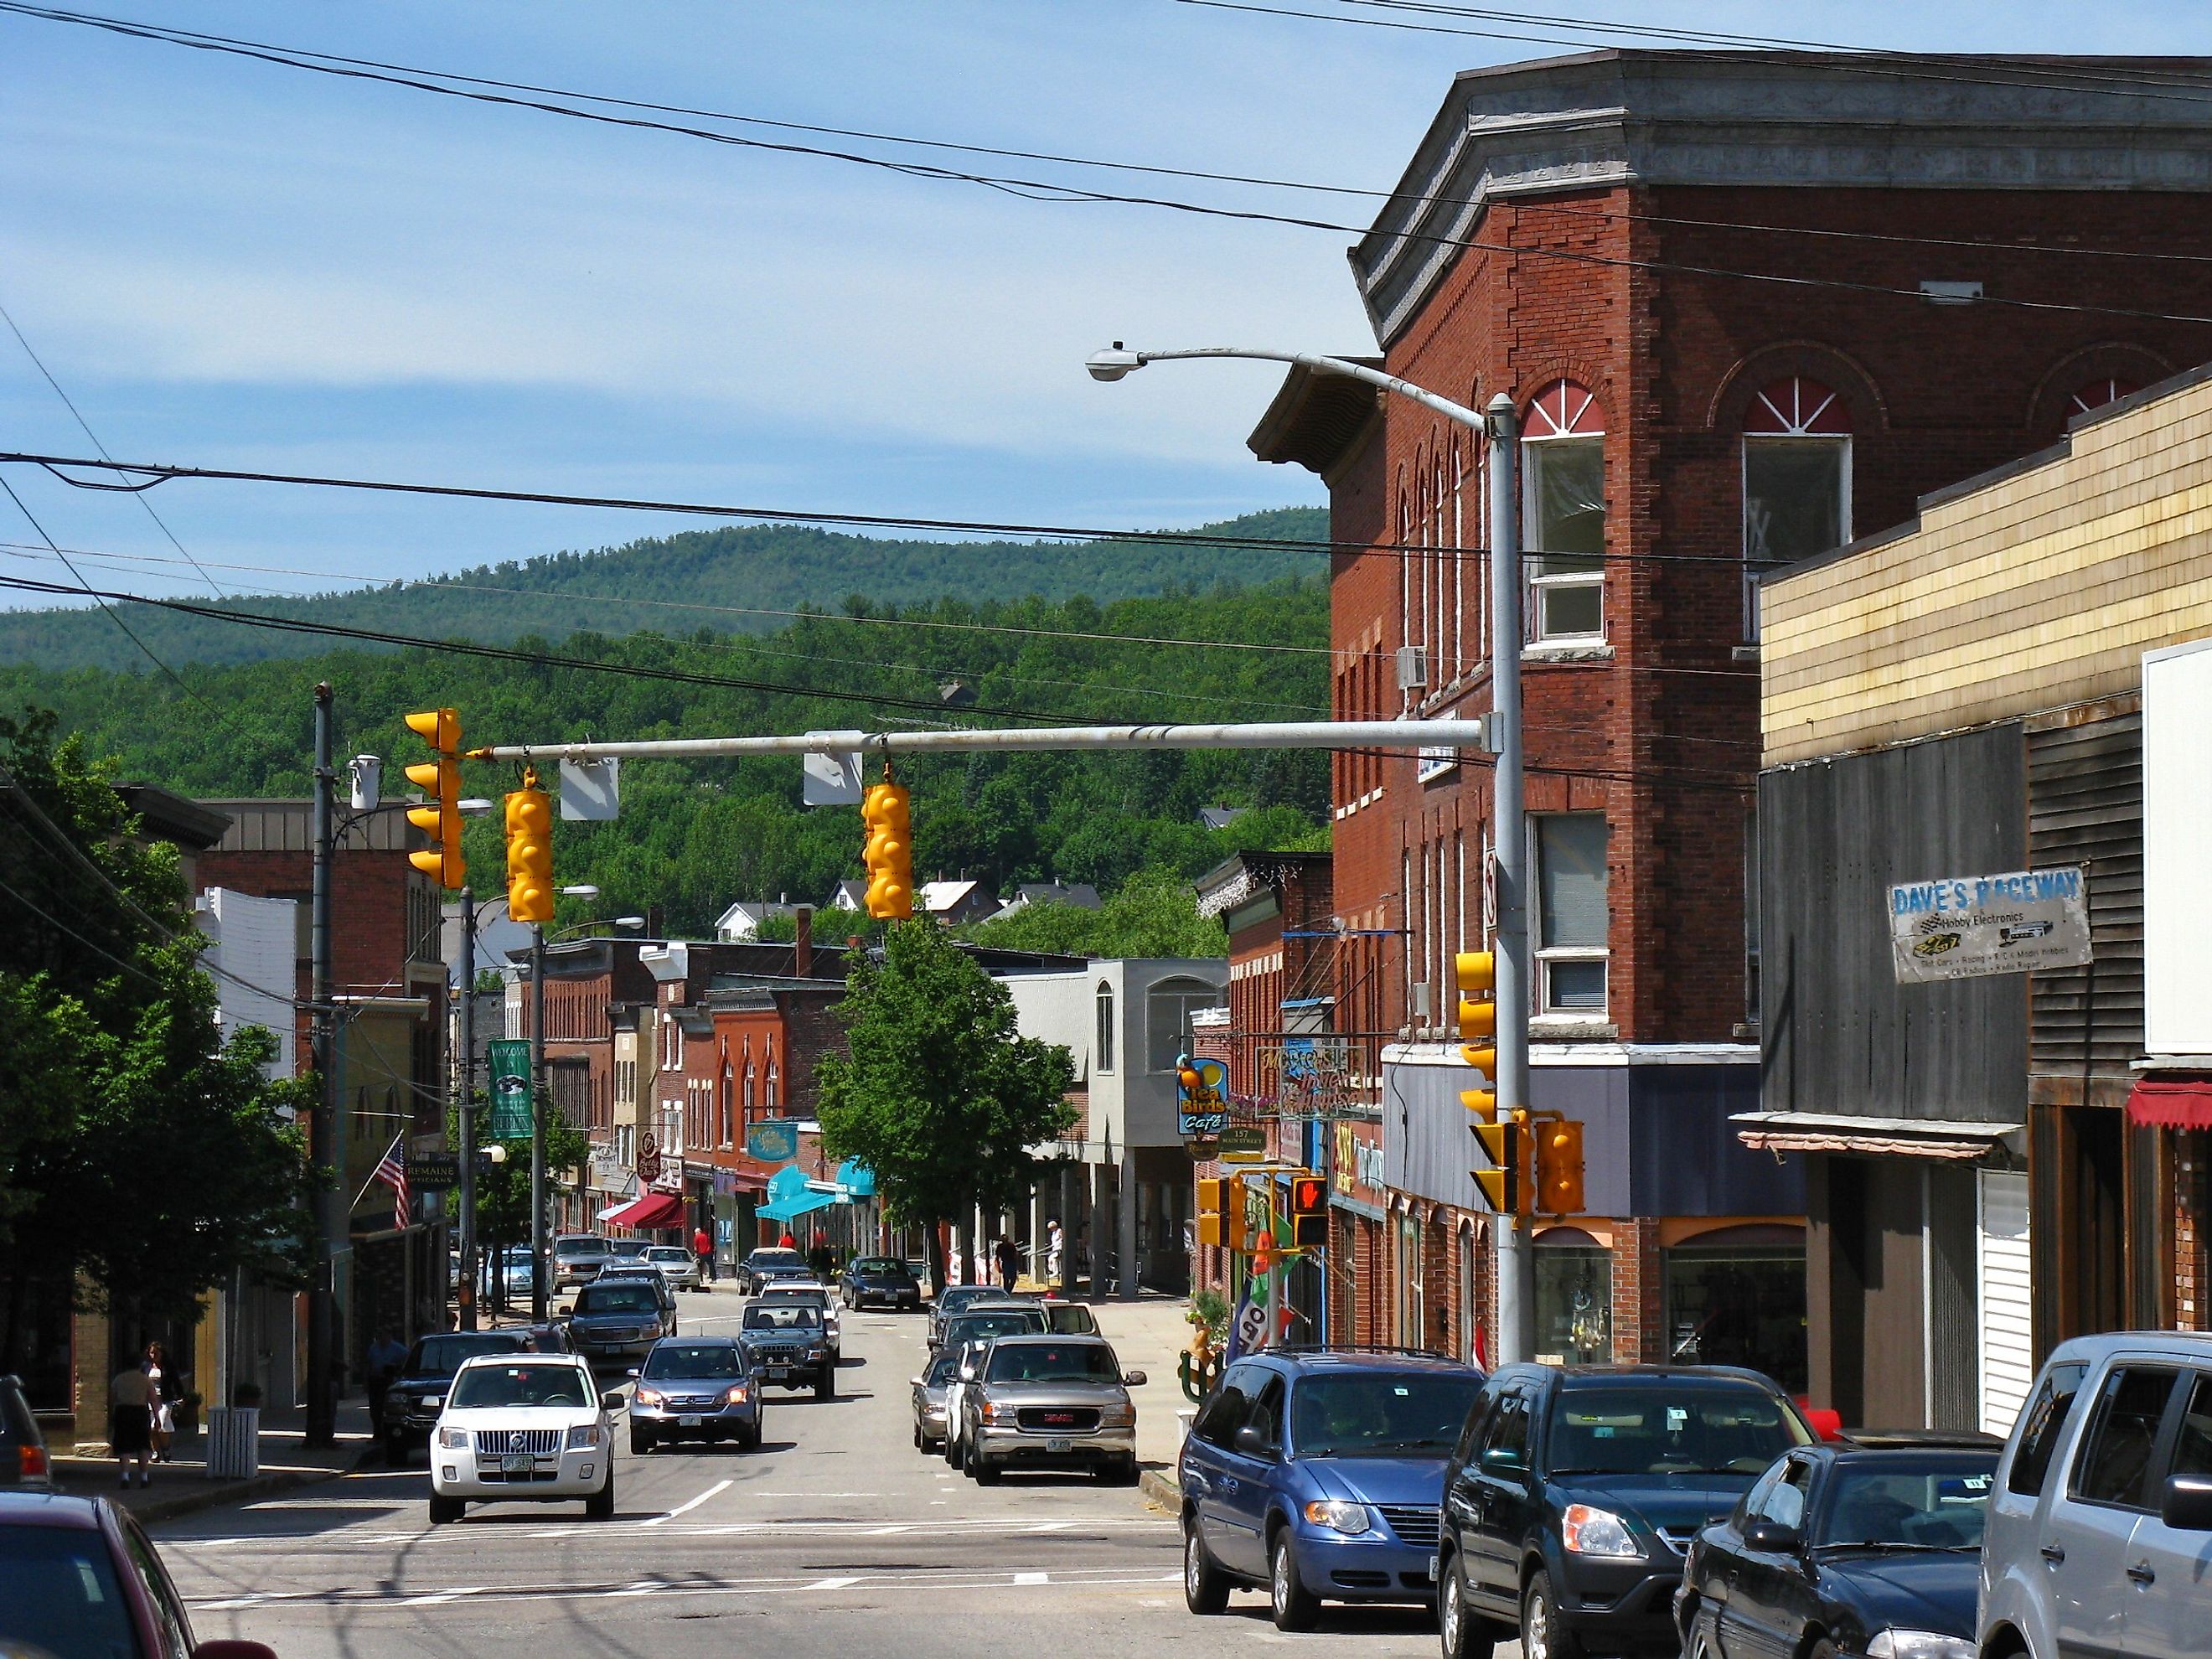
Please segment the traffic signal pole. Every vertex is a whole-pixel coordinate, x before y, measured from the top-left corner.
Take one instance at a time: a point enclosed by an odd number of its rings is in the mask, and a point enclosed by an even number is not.
[[[312,802],[311,952],[310,1013],[316,1091],[310,1114],[310,1150],[316,1184],[309,1200],[311,1260],[308,1296],[307,1374],[304,1443],[308,1447],[329,1447],[335,1443],[337,1346],[333,1276],[338,1227],[344,1223],[337,1132],[336,1012],[333,999],[332,892],[332,687],[325,682],[314,690],[314,761]]]
[[[544,1010],[545,939],[543,922],[532,923],[532,1125],[530,1183],[532,1306],[532,1322],[544,1324],[548,1312],[547,1216],[546,1212]]]
[[[460,1061],[459,1073],[458,1145],[459,1152],[458,1195],[460,1266],[459,1293],[459,1326],[465,1330],[477,1329],[478,1249],[477,1246],[473,1077],[476,915],[472,889],[464,884],[459,892],[462,926],[461,954]]]

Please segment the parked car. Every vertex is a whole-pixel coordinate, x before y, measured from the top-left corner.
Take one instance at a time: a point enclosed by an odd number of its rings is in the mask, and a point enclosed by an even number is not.
[[[2163,1659],[2206,1651],[2205,1562],[2212,1557],[2212,1335],[2141,1331],[2078,1338],[2057,1345],[2045,1362],[1999,1463],[1983,1549],[1975,1644],[1969,1651],[2040,1659],[2108,1653]]]
[[[1511,1365],[1492,1374],[1452,1454],[1444,1482],[1438,1559],[1439,1620],[1455,1659],[1481,1656],[1518,1628],[1524,1651],[1568,1659],[1587,1648],[1609,1653],[1674,1651],[1680,1642],[1672,1605],[1692,1538],[1727,1514],[1782,1454],[1817,1439],[1796,1407],[1766,1376],[1734,1368]]]
[[[648,1287],[665,1310],[673,1316],[678,1306],[669,1279],[654,1263],[648,1261],[621,1261],[605,1268],[594,1284],[638,1283]]]
[[[614,1257],[609,1241],[595,1234],[557,1235],[552,1246],[551,1288],[556,1291],[591,1282]]]
[[[763,1285],[754,1298],[775,1306],[787,1302],[799,1302],[819,1310],[833,1365],[842,1362],[842,1325],[839,1307],[826,1285],[817,1280],[773,1279]]]
[[[1484,1384],[1480,1371],[1437,1356],[1347,1349],[1286,1350],[1255,1356],[1231,1365],[1194,1420],[1179,1460],[1186,1603],[1197,1614],[1220,1613],[1235,1586],[1266,1588],[1277,1626],[1291,1631],[1310,1626],[1322,1600],[1422,1603],[1434,1593],[1431,1572],[1446,1462]]]
[[[830,1349],[821,1308],[797,1298],[786,1298],[778,1303],[757,1299],[745,1306],[740,1335],[757,1376],[790,1389],[811,1387],[817,1399],[829,1400],[835,1395],[836,1364]]]
[[[955,1374],[958,1356],[949,1351],[940,1351],[927,1358],[923,1373],[910,1379],[914,1416],[914,1442],[917,1449],[926,1454],[940,1449],[945,1440],[947,1391]]]
[[[927,1341],[933,1349],[942,1345],[944,1323],[948,1317],[979,1299],[999,1297],[1001,1293],[988,1285],[964,1284],[945,1286],[933,1297]]]
[[[1095,1334],[1098,1333],[1097,1322],[1091,1309],[1084,1304],[1050,1299],[1042,1303],[1047,1315],[1050,1331],[1056,1334]]]
[[[1891,1659],[1974,1659],[1973,1630],[1982,1539],[2001,1443],[1990,1437],[1928,1435],[1888,1439],[1874,1436],[1793,1449],[1759,1478],[1727,1520],[1702,1530],[1691,1543],[1674,1608],[1685,1659],[1717,1659],[1729,1654],[1803,1655],[1822,1642],[1843,1654],[1887,1653]]]
[[[529,1352],[536,1346],[533,1334],[528,1327],[431,1334],[417,1339],[384,1397],[382,1419],[377,1426],[387,1464],[403,1465],[414,1449],[428,1446],[453,1377],[465,1360],[476,1355]]]
[[[857,1257],[848,1264],[842,1275],[842,1297],[846,1307],[859,1310],[875,1302],[895,1311],[918,1310],[921,1305],[921,1291],[919,1280],[902,1260],[879,1256]]]
[[[726,1335],[664,1340],[654,1346],[640,1369],[629,1409],[629,1438],[632,1453],[643,1455],[663,1442],[734,1440],[743,1449],[756,1449],[761,1443],[763,1419],[757,1381],[752,1376],[750,1359],[740,1339]]]
[[[780,1270],[790,1277],[794,1269],[799,1276],[811,1276],[811,1272],[800,1253],[794,1249],[764,1247],[751,1251],[738,1265],[735,1271],[736,1287],[741,1294],[750,1295],[757,1289],[764,1275],[771,1269]]]
[[[1111,1346],[1100,1338],[1042,1335],[1006,1335],[990,1341],[965,1394],[963,1468],[981,1485],[994,1485],[1009,1468],[1086,1468],[1103,1482],[1133,1486],[1138,1475],[1135,1441],[1136,1408],[1127,1389],[1146,1383],[1143,1371],[1123,1372]]]
[[[614,1260],[635,1262],[645,1259],[652,1247],[652,1241],[642,1238],[620,1238],[608,1240],[610,1257]]]
[[[656,1274],[648,1271],[636,1277],[611,1277],[585,1285],[562,1313],[565,1333],[576,1352],[588,1358],[641,1360],[656,1341],[678,1334],[673,1298]]]
[[[507,1302],[528,1302],[533,1289],[532,1259],[527,1245],[513,1245],[498,1251],[486,1250],[479,1260],[479,1297],[493,1299],[498,1291],[503,1290]],[[549,1288],[556,1288],[555,1280],[549,1279]]]
[[[678,1246],[652,1245],[645,1253],[645,1261],[656,1269],[672,1291],[684,1290],[702,1291],[705,1288],[697,1257],[687,1249]]]
[[[271,1649],[258,1642],[223,1639],[196,1642],[185,1607],[149,1537],[134,1516],[107,1500],[19,1489],[0,1493],[0,1653],[23,1656],[156,1656],[165,1659],[276,1659]]]
[[[464,1360],[449,1391],[432,1446],[429,1521],[437,1525],[460,1519],[468,1501],[561,1501],[582,1498],[588,1517],[605,1520],[614,1515],[614,1449],[611,1414],[623,1404],[619,1392],[599,1393],[587,1363],[576,1357],[494,1355]]]
[[[0,1375],[0,1487],[46,1487],[51,1485],[52,1469],[43,1436],[17,1376]]]
[[[951,1352],[958,1357],[947,1398],[947,1432],[945,1457],[954,1468],[961,1468],[966,1444],[963,1419],[967,1386],[975,1379],[975,1364],[989,1341],[1001,1336],[1048,1333],[1048,1318],[1040,1304],[976,1300],[945,1321],[941,1346],[931,1352]]]

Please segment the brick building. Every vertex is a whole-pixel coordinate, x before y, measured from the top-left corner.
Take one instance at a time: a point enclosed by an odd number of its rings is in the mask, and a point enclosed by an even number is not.
[[[2124,80],[2174,66],[2100,59],[2072,90],[2005,66],[1809,54],[1606,52],[1461,75],[1352,264],[1389,371],[1473,406],[1510,397],[1525,438],[1523,641],[1533,975],[1532,1101],[1586,1123],[1593,1212],[1538,1230],[1538,1352],[1584,1357],[1744,1358],[1803,1382],[1803,1169],[1739,1145],[1729,1118],[1757,1106],[1759,941],[1745,900],[1759,738],[1753,575],[1908,516],[1917,496],[2051,442],[2068,418],[2212,353],[2212,329],[2161,315],[2201,313],[2190,263],[2084,254],[2212,254],[2212,127],[2203,108]],[[1480,755],[1340,756],[1334,773],[1334,908],[1342,927],[1339,1018],[1395,1033],[1376,1085],[1391,1212],[1378,1271],[1364,1276],[1363,1330],[1443,1346],[1486,1315],[1492,1274],[1449,1030],[1452,953],[1486,940],[1491,779]],[[1477,714],[1489,704],[1483,459],[1468,433],[1403,400],[1301,370],[1291,374],[1250,441],[1261,459],[1305,465],[1329,483],[1334,538],[1373,550],[1336,556],[1333,571],[1334,708],[1346,719]]]

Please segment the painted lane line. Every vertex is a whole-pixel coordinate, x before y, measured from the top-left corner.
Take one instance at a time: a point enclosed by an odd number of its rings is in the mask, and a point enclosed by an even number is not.
[[[733,1479],[724,1479],[684,1503],[662,1515],[648,1519],[641,1524],[644,1527],[656,1527],[697,1508],[733,1485]]]
[[[1050,1583],[1050,1574],[1044,1572],[1017,1572],[1012,1576],[1012,1584],[1018,1587],[1043,1585]]]
[[[418,1607],[436,1605],[451,1601],[459,1598],[480,1595],[490,1587],[482,1586],[469,1586],[453,1588],[424,1594],[399,1601],[396,1605],[402,1607]]]

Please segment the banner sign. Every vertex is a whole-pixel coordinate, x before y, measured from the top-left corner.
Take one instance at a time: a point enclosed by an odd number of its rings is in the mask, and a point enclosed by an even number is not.
[[[1235,1363],[1239,1358],[1267,1346],[1267,1288],[1264,1276],[1255,1274],[1249,1281],[1245,1296],[1231,1322],[1223,1361],[1224,1366]]]
[[[489,1043],[491,1107],[488,1133],[495,1139],[528,1139],[532,1133],[530,1043],[527,1040],[495,1040]]]
[[[1187,1140],[1218,1139],[1228,1124],[1226,1066],[1218,1059],[1193,1060],[1185,1055],[1179,1061],[1177,1089],[1178,1129],[1180,1137]],[[1186,1074],[1194,1075],[1198,1080],[1194,1086]]]
[[[2081,867],[2069,867],[1896,884],[1888,890],[1895,980],[1900,983],[1926,982],[2082,965],[2092,957],[2086,890]]]
[[[749,1156],[761,1162],[781,1164],[788,1163],[798,1156],[799,1146],[799,1131],[795,1121],[772,1120],[756,1122],[749,1126],[746,1132],[745,1149]]]

